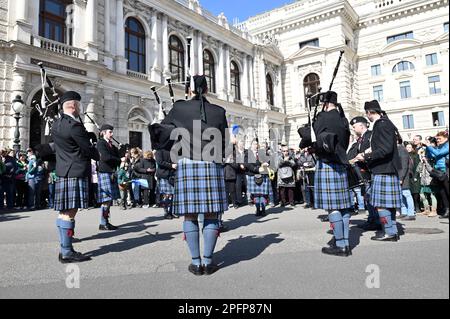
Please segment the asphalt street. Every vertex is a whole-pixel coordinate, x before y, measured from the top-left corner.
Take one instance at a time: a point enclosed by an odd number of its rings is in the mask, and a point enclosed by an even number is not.
[[[356,226],[364,221],[364,214],[353,217],[351,223],[351,241],[353,256],[346,258],[323,255],[320,250],[330,239],[328,223],[323,223],[317,218],[325,212],[318,210],[307,210],[299,206],[293,209],[272,208],[266,217],[256,218],[251,207],[230,210],[223,218],[230,229],[219,238],[214,260],[221,265],[220,271],[211,276],[196,277],[187,271],[190,258],[182,232],[182,220],[164,220],[162,209],[135,209],[124,211],[113,208],[111,222],[121,228],[115,232],[98,232],[99,210],[84,210],[77,216],[76,237],[82,241],[75,244],[75,250],[92,255],[91,261],[74,266],[60,264],[57,259],[59,245],[55,225],[56,213],[49,210],[0,214],[0,298],[100,298],[231,299],[240,298],[246,299],[359,298],[369,299],[380,298],[449,298],[449,222],[420,216],[415,222],[402,222],[401,228],[404,234],[398,243],[383,243],[371,241],[374,232],[363,232]]]

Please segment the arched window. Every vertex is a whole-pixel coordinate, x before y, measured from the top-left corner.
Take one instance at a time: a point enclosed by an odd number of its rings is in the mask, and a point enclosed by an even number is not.
[[[72,34],[71,29],[68,28],[66,24],[67,13],[66,10],[67,6],[74,2],[70,0],[40,0],[39,29],[39,35],[45,38],[67,44],[72,45]]]
[[[129,70],[142,73],[146,73],[146,58],[145,37],[146,39],[145,31],[141,23],[137,19],[133,18],[129,18],[126,20],[125,37],[125,49],[126,57],[128,60],[128,64],[127,66]]]
[[[305,103],[306,106],[307,104],[307,95],[312,95],[317,94],[320,86],[320,79],[318,75],[314,73],[309,73],[304,79],[304,84],[303,82],[304,87]]]
[[[398,63],[397,63],[394,67],[392,72],[394,73],[407,71],[412,70],[410,71],[415,70],[414,64],[408,61],[402,61]]]
[[[241,100],[240,85],[240,73],[238,65],[233,61],[231,63],[231,86],[234,93],[234,98],[238,100]]]
[[[208,87],[210,92],[214,93],[216,92],[215,81],[215,63],[214,58],[211,52],[207,50],[204,50],[203,57],[203,64],[204,74],[206,78],[208,83]]]
[[[176,82],[182,82],[185,77],[185,67],[184,63],[185,59],[185,53],[183,45],[180,39],[176,36],[172,35],[169,40],[169,55],[170,59],[169,64],[170,71],[172,75],[172,79]]]
[[[51,143],[51,137],[45,135],[46,127],[47,123],[43,120],[40,114],[33,104],[33,108],[30,113],[29,143],[30,148],[40,144]],[[45,112],[49,118],[55,118],[58,114],[58,104],[54,104]],[[32,101],[36,101],[41,107],[42,90],[39,90],[33,97]],[[50,103],[55,101],[57,98],[53,96],[53,92],[49,88],[45,88],[46,94],[50,101]],[[57,91],[58,95],[62,96],[63,92]]]
[[[267,98],[267,102],[270,104],[268,105],[274,106],[274,89],[272,77],[271,78],[270,74],[267,74],[266,77],[266,84]]]

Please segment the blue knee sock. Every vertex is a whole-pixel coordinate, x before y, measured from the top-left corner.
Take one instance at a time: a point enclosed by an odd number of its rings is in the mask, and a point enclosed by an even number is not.
[[[385,234],[392,236],[393,236],[399,233],[398,232],[397,226],[395,221],[392,217],[392,212],[388,210],[384,209],[381,209],[377,212],[379,213],[380,221],[383,227]]]
[[[334,211],[329,214],[329,220],[332,226],[334,235],[336,242],[336,246],[342,248],[346,246],[345,244],[344,233],[344,224],[343,217],[340,211]]]
[[[185,221],[183,225],[183,228],[187,244],[189,248],[191,254],[192,260],[192,264],[199,266],[201,265],[200,249],[199,244],[199,226],[198,221]]]
[[[57,225],[59,228],[60,233],[60,237],[61,253],[63,257],[67,256],[72,252],[73,248],[72,243],[72,239],[74,235],[75,223],[75,221],[67,221],[60,219],[57,220]]]
[[[204,223],[203,232],[204,244],[203,265],[210,265],[212,262],[212,258],[219,234],[219,223],[218,219],[210,220],[205,219]]]
[[[344,237],[345,246],[350,246],[349,241],[350,223],[351,214],[350,211],[347,210],[342,212],[343,221],[343,225]]]
[[[106,226],[108,222],[109,216],[109,206],[101,205],[101,214],[100,225]]]

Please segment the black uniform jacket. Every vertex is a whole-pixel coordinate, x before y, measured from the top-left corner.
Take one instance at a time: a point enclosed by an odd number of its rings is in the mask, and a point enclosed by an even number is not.
[[[254,176],[256,174],[260,174],[259,169],[261,167],[262,163],[256,155],[252,150],[248,150],[245,155],[245,161],[244,165],[246,169],[246,175],[250,176]],[[256,153],[259,154],[259,152]]]
[[[201,121],[200,114],[201,104],[200,100],[181,101],[177,101],[170,112],[161,124],[166,125],[172,125],[178,128],[186,129],[190,136],[189,140],[182,138],[181,143],[183,149],[189,149],[191,154],[183,154],[183,157],[189,158],[195,160],[205,160],[199,156],[203,153],[204,147],[213,141],[209,140],[210,136],[203,138],[203,134],[207,129],[216,128],[221,135],[221,140],[217,141],[219,149],[216,151],[220,151],[220,146],[221,148],[222,154],[215,153],[215,162],[219,162],[222,163],[225,156],[226,142],[226,133],[228,126],[226,118],[226,111],[222,107],[209,103],[204,97],[204,103],[206,115],[206,123]],[[196,156],[194,159],[194,147],[197,143],[201,145],[200,153],[196,152]],[[195,132],[197,136],[194,136],[194,123],[196,123],[200,128],[199,132]],[[202,139],[200,144],[197,138],[201,136]]]
[[[329,163],[333,163],[348,164],[347,154],[346,152],[348,148],[350,136],[350,132],[348,120],[340,114],[338,109],[327,112],[320,112],[314,125],[314,129],[317,139],[319,140],[322,134],[336,134],[337,139],[334,153],[328,153],[317,149],[316,152],[317,156],[323,161]]]
[[[371,140],[371,153],[364,155],[369,168],[373,174],[377,175],[390,174],[398,175],[401,168],[401,164],[397,147],[397,137],[398,131],[394,124],[388,119],[383,117],[375,122],[373,129]]]
[[[372,135],[372,131],[367,130],[363,135],[357,142],[353,144],[347,154],[348,154],[348,159],[350,160],[354,159],[357,155],[363,153],[368,149],[370,148],[370,140]],[[363,162],[357,162],[356,164],[357,166],[360,170],[363,176],[366,180],[370,180],[370,172],[368,168],[367,163]]]
[[[90,139],[88,133],[83,125],[68,115],[63,114],[62,117],[55,122],[52,128],[52,135],[54,142],[56,154],[56,174],[60,177],[77,178],[88,177],[91,169],[91,159],[99,160],[99,154],[96,148],[90,143]]]
[[[116,172],[118,166],[120,165],[121,161],[118,148],[113,145],[109,146],[107,141],[103,138],[100,138],[97,144],[97,148],[100,155],[100,160],[98,164],[98,171],[101,173],[112,173]]]
[[[170,155],[170,152],[166,150],[160,150],[156,151],[155,157],[157,164],[156,177],[159,179],[168,179],[173,176],[175,176],[175,172],[176,172],[172,167],[172,163]]]

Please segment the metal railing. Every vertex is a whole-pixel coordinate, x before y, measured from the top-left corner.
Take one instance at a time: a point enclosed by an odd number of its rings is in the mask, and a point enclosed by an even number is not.
[[[148,80],[148,75],[143,73],[138,72],[130,70],[127,70],[127,75],[131,77],[137,78],[143,80]]]

